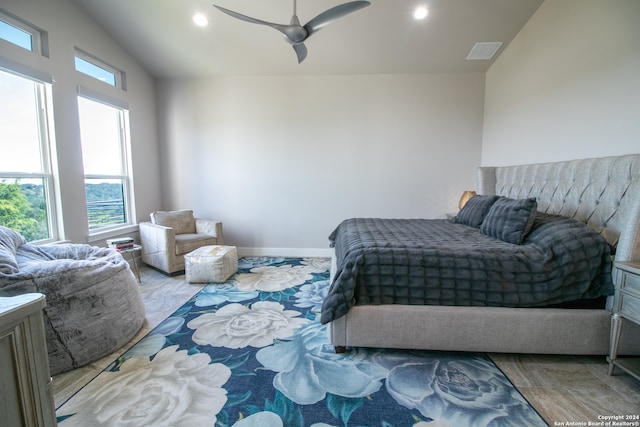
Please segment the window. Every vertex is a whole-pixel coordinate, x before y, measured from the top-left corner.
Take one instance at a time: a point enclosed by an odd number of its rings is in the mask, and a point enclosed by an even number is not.
[[[3,20],[0,20],[0,36],[5,40],[23,48],[30,51],[33,51],[33,38],[31,34],[20,29],[10,24]]]
[[[53,177],[51,170],[48,118],[50,110],[50,85],[43,82],[9,72],[0,70],[0,153],[0,224],[19,232],[29,241],[45,241],[57,238],[53,189]]]
[[[75,64],[76,70],[95,78],[108,84],[112,86],[116,86],[116,78],[115,74],[88,61],[76,56],[75,59]]]
[[[112,105],[96,99],[80,95],[78,99],[82,150],[89,229],[90,233],[98,231],[102,231],[131,223],[132,214],[131,209],[131,186],[129,176],[128,147],[128,111],[124,108]]]
[[[75,62],[75,66],[76,70],[93,78],[114,87],[118,87],[122,89],[126,89],[125,84],[125,73],[88,54],[76,49]]]
[[[47,56],[46,47],[46,32],[42,32],[26,23],[0,12],[0,38],[29,51],[36,52]]]

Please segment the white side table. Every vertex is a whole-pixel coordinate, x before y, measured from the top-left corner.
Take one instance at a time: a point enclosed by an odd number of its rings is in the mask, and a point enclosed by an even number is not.
[[[619,367],[639,380],[640,380],[640,357],[630,357],[618,358],[617,353],[620,340],[622,326],[624,321],[632,322],[640,326],[640,263],[636,262],[617,262],[614,264],[615,272],[615,297],[612,320],[610,344],[609,365],[608,374],[612,375],[615,367]]]

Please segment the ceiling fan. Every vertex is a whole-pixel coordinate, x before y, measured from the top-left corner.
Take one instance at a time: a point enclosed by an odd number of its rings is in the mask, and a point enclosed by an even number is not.
[[[249,17],[216,5],[213,6],[227,14],[238,19],[248,22],[272,27],[283,34],[287,42],[291,44],[297,56],[299,64],[307,57],[307,49],[304,43],[310,36],[338,18],[370,5],[370,1],[365,0],[348,2],[329,9],[321,13],[304,25],[301,24],[297,15],[297,1],[293,0],[293,13],[289,25],[268,22]]]

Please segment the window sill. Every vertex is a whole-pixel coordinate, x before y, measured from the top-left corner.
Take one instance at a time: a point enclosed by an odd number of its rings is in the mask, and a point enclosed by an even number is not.
[[[87,241],[91,243],[115,237],[124,235],[128,233],[136,233],[140,230],[137,224],[131,224],[133,225],[128,225],[103,231],[95,232],[89,235]]]

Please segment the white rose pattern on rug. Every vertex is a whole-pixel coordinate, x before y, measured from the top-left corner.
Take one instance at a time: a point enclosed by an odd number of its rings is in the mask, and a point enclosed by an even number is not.
[[[336,354],[328,341],[327,327],[318,323],[321,304],[329,286],[329,260],[325,258],[285,258],[249,257],[239,259],[239,271],[225,283],[208,285],[57,410],[59,426],[100,426],[317,427],[351,426],[422,427],[467,426],[471,427],[526,426],[543,426],[547,425],[485,354],[351,348],[346,354]]]
[[[284,310],[284,306],[276,302],[264,301],[254,302],[250,307],[235,303],[224,306],[214,313],[206,313],[189,322],[188,327],[195,330],[191,339],[197,344],[226,347],[236,349],[250,346],[260,348],[273,344],[275,340],[290,337],[295,329],[309,321],[298,317],[301,313],[293,310]]]
[[[254,290],[269,292],[278,292],[304,283],[312,279],[311,270],[304,266],[296,266],[286,265],[280,267],[264,266],[251,269],[251,272],[246,274],[242,273],[236,275],[235,279],[235,283],[238,289],[246,292]]]
[[[222,387],[230,377],[232,370],[220,363],[211,364],[210,356],[203,353],[188,355],[186,350],[177,350],[178,346],[174,345],[160,350],[152,360],[136,358],[129,359],[120,365],[118,370],[113,372],[103,372],[57,411],[57,417],[64,417],[73,413],[72,425],[85,426],[128,426],[187,425],[193,426],[214,425],[216,420],[215,416],[227,401],[226,390]]]

